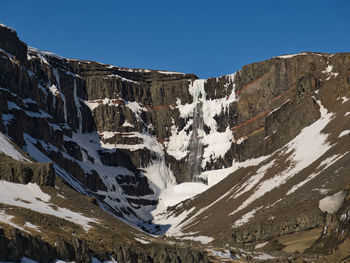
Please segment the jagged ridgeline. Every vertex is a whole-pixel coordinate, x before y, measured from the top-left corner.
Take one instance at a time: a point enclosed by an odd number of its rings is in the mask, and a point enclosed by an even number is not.
[[[350,98],[350,55],[346,53],[333,54],[305,53],[277,57],[245,66],[238,72],[217,78],[199,79],[193,74],[155,70],[123,68],[90,61],[65,58],[29,47],[19,39],[15,30],[0,25],[0,148],[1,180],[0,188],[16,201],[4,196],[0,203],[0,225],[9,224],[18,229],[0,232],[0,249],[8,250],[21,244],[42,244],[35,247],[47,247],[43,253],[40,249],[2,255],[4,260],[19,260],[15,255],[28,256],[42,253],[46,258],[35,257],[39,261],[49,261],[57,257],[68,260],[89,261],[95,256],[102,260],[110,259],[112,255],[120,262],[189,262],[208,262],[218,258],[232,260],[244,256],[244,262],[285,258],[295,251],[311,253],[311,259],[335,249],[327,260],[331,262],[344,242],[349,242],[348,233],[349,156]],[[48,219],[39,221],[45,225],[37,231],[31,226],[18,228],[26,219],[26,213],[31,214],[31,218],[40,218],[36,213],[46,213],[61,219],[56,222]],[[151,233],[165,234],[165,238],[197,245],[195,249],[181,243],[176,245],[150,236],[120,222],[114,215]],[[272,254],[245,251],[264,248]],[[54,238],[55,233],[50,224],[64,231]],[[26,210],[11,214],[12,205]],[[214,247],[225,247],[230,249],[216,253]],[[32,230],[40,234],[40,239],[35,239]],[[84,205],[80,207],[74,202],[76,198]],[[298,240],[304,245],[291,246]],[[69,221],[69,227],[64,225],[63,220]],[[44,229],[51,231],[51,235],[46,235]],[[114,216],[102,213],[101,208]],[[24,192],[34,193],[25,197]],[[12,186],[16,191],[8,191]]]

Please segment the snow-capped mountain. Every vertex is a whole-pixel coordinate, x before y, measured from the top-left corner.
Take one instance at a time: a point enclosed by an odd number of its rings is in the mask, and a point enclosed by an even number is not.
[[[322,254],[334,238],[338,238],[337,246],[348,239],[347,220],[349,172],[350,94],[350,54],[303,53],[276,57],[246,66],[231,75],[208,79],[198,79],[195,75],[167,71],[125,68],[88,61],[65,58],[27,46],[19,40],[14,30],[0,25],[0,137],[1,167],[0,202],[4,208],[0,212],[0,223],[19,229],[20,233],[39,234],[48,248],[59,241],[45,235],[44,229],[30,222],[24,227],[25,215],[10,214],[10,207],[20,207],[38,214],[46,214],[75,224],[82,231],[79,245],[67,239],[73,232],[59,238],[72,246],[72,253],[48,249],[46,258],[37,261],[51,261],[54,254],[66,260],[74,260],[79,253],[85,256],[79,261],[89,261],[93,257],[109,261],[113,256],[120,262],[150,258],[158,262],[167,262],[162,253],[156,256],[147,244],[153,244],[170,253],[170,262],[208,262],[212,259],[231,260],[243,257],[247,260],[272,260],[276,254],[309,251],[313,256]],[[138,243],[142,247],[135,250],[116,249],[112,236],[106,250],[96,245],[96,240],[104,239],[103,235],[92,237],[96,231],[117,231],[125,226],[128,239],[120,236],[120,243]],[[199,247],[185,252],[176,246],[142,232],[126,224],[137,226],[149,233],[161,235],[172,242],[188,242]],[[1,260],[18,260],[8,253]],[[81,200],[86,208],[80,207],[73,199]],[[34,252],[23,253],[19,257],[30,257]],[[106,223],[119,226],[112,227],[102,230]],[[98,215],[103,210],[110,214]],[[258,250],[266,249],[271,255]],[[258,252],[245,252],[255,248]],[[218,252],[217,248],[228,249]]]

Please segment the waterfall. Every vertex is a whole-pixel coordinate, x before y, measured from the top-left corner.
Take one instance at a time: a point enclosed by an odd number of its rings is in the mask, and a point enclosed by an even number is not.
[[[205,92],[204,87],[206,80],[200,80],[194,80],[190,86],[189,89],[190,94],[193,96],[194,109],[193,112],[192,132],[189,145],[189,154],[188,158],[189,176],[188,181],[200,181],[199,176],[201,173],[201,167],[203,152],[202,138],[204,133],[203,128],[203,102],[206,96]]]

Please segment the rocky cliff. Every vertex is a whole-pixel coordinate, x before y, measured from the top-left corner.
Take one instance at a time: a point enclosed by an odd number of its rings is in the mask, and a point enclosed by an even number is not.
[[[12,140],[18,148],[27,153],[26,159],[40,163],[31,163],[1,158],[0,178],[20,183],[34,183],[49,187],[55,184],[54,173],[77,191],[91,198],[104,210],[152,233],[164,233],[175,238],[203,240],[218,246],[270,241],[277,236],[325,227],[327,214],[318,207],[319,200],[326,195],[344,190],[344,182],[348,182],[348,118],[350,90],[350,54],[336,54],[306,53],[278,57],[245,66],[239,71],[230,75],[203,80],[192,74],[155,70],[125,68],[88,61],[65,58],[27,46],[20,40],[14,30],[2,25],[0,31],[0,132]],[[207,191],[170,209],[165,213],[156,217],[153,212],[161,200],[160,196],[182,182],[203,182],[210,187]]]

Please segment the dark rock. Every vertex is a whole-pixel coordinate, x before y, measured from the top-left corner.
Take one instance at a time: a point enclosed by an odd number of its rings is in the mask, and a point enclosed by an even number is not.
[[[5,26],[1,25],[0,26],[0,36],[1,34],[0,43],[0,48],[4,50],[9,53],[22,62],[26,62],[27,58],[27,45],[21,41],[19,39],[15,30]]]
[[[52,163],[30,163],[18,161],[11,158],[0,153],[0,179],[16,183],[20,183],[24,184],[31,183],[35,183],[41,186],[49,186],[53,187],[55,184],[55,172]]]

